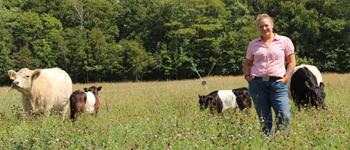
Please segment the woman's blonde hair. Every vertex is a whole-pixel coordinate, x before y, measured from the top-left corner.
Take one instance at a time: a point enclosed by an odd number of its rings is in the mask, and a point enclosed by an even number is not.
[[[267,14],[259,14],[256,19],[256,23],[259,28],[259,21],[265,19],[269,19],[272,25],[273,23],[272,18]]]

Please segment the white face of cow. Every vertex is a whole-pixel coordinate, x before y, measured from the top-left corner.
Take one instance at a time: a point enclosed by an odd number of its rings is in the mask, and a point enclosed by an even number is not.
[[[26,68],[24,68],[17,72],[10,70],[8,72],[9,77],[13,80],[14,80],[11,86],[20,92],[25,93],[30,92],[30,91],[32,84],[33,80],[40,76],[41,71],[37,69],[38,70],[33,71]]]

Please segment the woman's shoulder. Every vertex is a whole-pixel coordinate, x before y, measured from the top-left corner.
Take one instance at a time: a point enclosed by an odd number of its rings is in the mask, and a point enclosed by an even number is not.
[[[252,44],[261,40],[261,37],[259,37],[251,41],[250,42],[249,44]]]
[[[285,40],[290,40],[290,38],[286,36],[282,35],[280,35],[276,34],[276,38],[278,39]]]

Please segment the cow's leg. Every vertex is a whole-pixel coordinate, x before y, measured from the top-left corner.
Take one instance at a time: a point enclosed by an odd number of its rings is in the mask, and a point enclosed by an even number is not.
[[[73,120],[74,122],[77,121],[77,120],[79,117],[81,113],[79,110],[77,111],[75,111],[74,114]]]
[[[99,108],[100,104],[98,99],[97,99],[95,104],[94,107],[95,112],[95,116],[96,118],[99,111]]]
[[[67,113],[67,111],[69,107],[69,100],[66,105],[63,107],[62,112],[62,119],[64,120]]]
[[[292,98],[295,105],[298,109],[300,112],[300,100],[298,101],[297,97],[294,92],[293,90],[292,92]]]
[[[236,111],[236,108],[234,108],[232,112],[233,112],[234,115]]]

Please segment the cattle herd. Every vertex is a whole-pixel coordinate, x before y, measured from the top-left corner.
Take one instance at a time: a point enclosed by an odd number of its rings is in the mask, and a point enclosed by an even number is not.
[[[24,68],[16,72],[12,70],[7,71],[9,76],[13,81],[11,87],[22,93],[22,103],[24,110],[27,114],[36,114],[40,113],[48,115],[51,111],[51,109],[61,111],[63,119],[65,118],[69,105],[71,110],[71,120],[76,121],[84,110],[89,114],[97,116],[99,110],[100,102],[98,98],[98,92],[103,88],[101,87],[92,86],[89,88],[84,88],[84,91],[77,90],[72,93],[72,83],[71,79],[67,73],[59,68],[43,69],[30,70],[26,68]],[[293,74],[287,84],[288,86],[289,96],[293,101],[296,107],[300,108],[306,106],[315,106],[316,108],[320,106],[326,110],[324,85],[320,71],[315,66],[303,64],[296,67]],[[226,90],[220,90],[214,91],[206,95],[198,95],[199,97],[200,110],[203,110],[209,107],[211,113],[221,113],[226,110],[240,108],[239,110],[250,109],[252,105],[252,101],[247,87],[243,87],[238,89]]]

